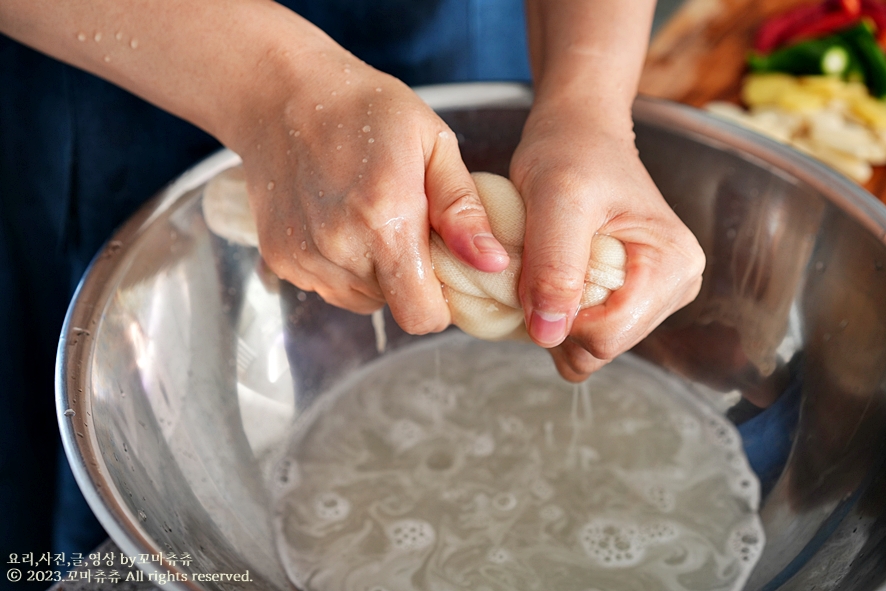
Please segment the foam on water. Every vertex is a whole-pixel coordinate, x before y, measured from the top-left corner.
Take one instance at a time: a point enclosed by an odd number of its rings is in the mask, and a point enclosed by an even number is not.
[[[762,552],[764,537],[758,516],[759,485],[743,455],[737,430],[689,391],[686,385],[651,365],[629,355],[621,356],[578,387],[560,380],[543,350],[527,344],[481,342],[456,334],[443,335],[422,346],[387,355],[344,383],[301,417],[288,455],[275,470],[275,531],[281,557],[294,584],[305,591],[471,591],[726,590],[739,589]]]

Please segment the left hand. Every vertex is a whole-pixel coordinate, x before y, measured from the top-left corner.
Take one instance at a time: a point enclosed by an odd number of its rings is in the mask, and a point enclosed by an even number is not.
[[[510,176],[526,202],[527,215],[523,267],[519,289],[529,334],[536,343],[550,349],[558,370],[566,379],[578,382],[641,340],[673,312],[692,301],[700,289],[705,256],[696,239],[665,202],[637,155],[629,112],[623,116],[591,106],[579,99],[538,101],[533,107],[511,164]],[[590,255],[590,244],[595,233],[607,234],[622,241],[628,250],[625,286],[614,292],[605,303],[577,312],[581,290]]]

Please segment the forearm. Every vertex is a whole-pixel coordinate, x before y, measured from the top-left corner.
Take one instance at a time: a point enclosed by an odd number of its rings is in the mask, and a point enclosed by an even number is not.
[[[531,63],[538,102],[555,102],[565,105],[592,105],[596,112],[628,122],[646,51],[656,0],[526,0]]]
[[[336,46],[322,32],[284,7],[268,0],[48,0],[5,0],[0,3],[0,31],[43,52],[98,75],[195,124],[233,148],[251,135],[243,123],[284,109],[286,101],[300,85],[310,84],[312,55]]]

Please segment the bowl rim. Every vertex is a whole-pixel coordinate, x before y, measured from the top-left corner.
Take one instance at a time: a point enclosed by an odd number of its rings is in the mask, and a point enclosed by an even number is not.
[[[112,279],[126,270],[121,265],[140,235],[164,213],[184,202],[183,198],[222,171],[240,163],[241,158],[228,149],[222,149],[193,166],[150,199],[119,227],[96,254],[77,286],[66,314],[57,348],[55,378],[56,412],[63,446],[76,481],[92,511],[122,552],[128,556],[165,552],[140,525],[138,517],[129,513],[120,491],[114,488],[100,451],[94,427],[91,423],[92,392],[88,391],[90,369],[95,355],[95,341],[91,336],[99,326],[103,313],[116,286]],[[787,146],[701,110],[662,99],[639,96],[633,106],[634,118],[652,126],[668,130],[751,160],[790,182],[807,184],[867,229],[881,242],[886,242],[886,207],[862,187],[841,174]],[[527,84],[477,82],[416,87],[416,93],[436,111],[479,107],[528,108],[532,103],[533,93]],[[165,573],[184,572],[177,567],[149,563],[138,567],[148,572]],[[169,581],[166,588],[198,591],[204,588],[191,581],[183,582]],[[69,409],[75,411],[72,417],[64,413]]]

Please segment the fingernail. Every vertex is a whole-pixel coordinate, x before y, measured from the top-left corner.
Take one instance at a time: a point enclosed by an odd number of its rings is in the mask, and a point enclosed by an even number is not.
[[[477,250],[483,254],[487,254],[506,255],[507,253],[503,247],[493,235],[489,233],[478,233],[473,238],[473,243]]]
[[[530,319],[529,331],[534,340],[544,347],[552,347],[560,344],[567,337],[567,318],[565,314],[561,313],[553,313],[533,310]]]

